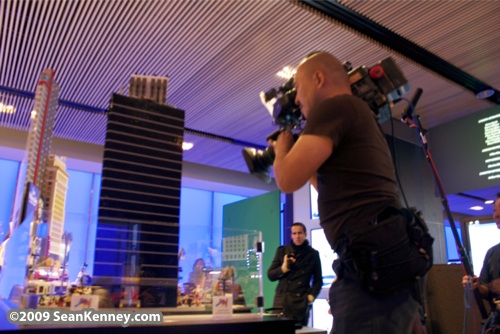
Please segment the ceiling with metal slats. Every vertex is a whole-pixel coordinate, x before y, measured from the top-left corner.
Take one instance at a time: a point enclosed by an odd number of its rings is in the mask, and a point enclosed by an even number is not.
[[[185,127],[196,131],[186,133],[186,139],[195,143],[194,149],[184,153],[184,160],[244,172],[248,170],[241,156],[241,142],[262,147],[266,146],[266,136],[276,130],[268,113],[260,101],[259,93],[285,83],[275,74],[285,66],[296,66],[305,55],[317,49],[333,52],[341,60],[349,60],[354,67],[364,65],[369,67],[392,55],[411,85],[407,100],[419,86],[424,92],[416,109],[425,127],[431,128],[498,104],[500,84],[500,1],[418,1],[296,0],[252,1],[225,0],[199,1],[177,0],[154,1],[96,0],[77,1],[53,0],[0,0],[0,100],[16,106],[15,114],[0,113],[0,127],[27,131],[37,82],[43,68],[54,68],[60,89],[54,136],[99,145],[105,143],[106,115],[112,93],[128,94],[128,82],[132,74],[169,76],[167,102],[186,111]],[[498,95],[488,101],[475,98],[475,90],[482,85],[495,89]],[[408,47],[397,49],[387,43],[386,35],[391,33],[408,42]],[[401,102],[392,108],[393,117],[398,118],[405,104]],[[217,140],[217,136],[233,139],[235,144]],[[210,137],[197,135],[196,130],[214,135]],[[434,69],[429,57],[440,60]],[[423,51],[421,60],[413,54]],[[363,26],[369,27],[370,34],[363,30]]]

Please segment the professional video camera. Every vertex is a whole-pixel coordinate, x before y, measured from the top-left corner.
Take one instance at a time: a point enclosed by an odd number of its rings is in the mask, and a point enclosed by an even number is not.
[[[358,67],[353,70],[350,62],[344,62],[343,66],[348,72],[348,76],[353,94],[366,102],[378,118],[379,124],[391,118],[391,106],[400,100],[403,95],[409,91],[409,86],[408,82],[399,68],[392,58],[388,57],[370,68],[363,66]],[[267,140],[275,140],[282,131],[296,131],[302,128],[304,118],[295,102],[296,91],[293,87],[293,77],[277,89],[272,89],[266,92],[261,92],[260,97],[262,102],[273,118],[275,124],[279,126],[278,130],[266,137]],[[268,183],[271,182],[270,170],[275,158],[273,146],[269,146],[264,150],[257,150],[253,148],[244,148],[242,153],[251,174]]]
[[[280,128],[266,137],[267,141],[271,140],[276,140],[279,134],[283,131],[299,129],[303,122],[304,118],[299,107],[295,103],[296,91],[293,86],[294,78],[292,77],[277,89],[272,89],[266,92],[260,92],[261,101],[268,110],[275,123]],[[264,151],[253,148],[244,148],[242,153],[249,169],[250,173],[267,183],[271,183],[270,170],[270,166],[272,166],[275,156],[273,147],[269,146]],[[295,139],[299,136],[295,134]]]

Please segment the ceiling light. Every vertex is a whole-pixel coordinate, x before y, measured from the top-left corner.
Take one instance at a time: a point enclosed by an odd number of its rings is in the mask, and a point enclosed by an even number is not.
[[[486,199],[485,204],[493,204],[494,202],[494,200],[487,200]]]
[[[296,72],[296,70],[294,68],[286,66],[287,67],[285,67],[277,73],[278,76],[285,79],[290,79]]]
[[[472,206],[474,207],[470,207],[470,209],[476,211],[480,211],[484,209],[482,206]]]
[[[182,145],[182,149],[185,150],[191,150],[189,149],[193,148],[194,144],[190,142],[183,142]]]
[[[4,103],[0,102],[0,103],[0,113],[2,113],[13,114],[15,111],[15,109],[13,105],[2,104]]]
[[[495,90],[490,88],[478,92],[477,94],[476,92],[476,98],[481,99],[486,99],[494,95],[495,94]]]

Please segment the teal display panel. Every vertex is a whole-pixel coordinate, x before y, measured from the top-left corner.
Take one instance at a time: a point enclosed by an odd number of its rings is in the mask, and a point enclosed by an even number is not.
[[[262,232],[262,239],[264,243],[263,264],[262,272],[264,299],[264,308],[272,307],[272,303],[277,282],[271,282],[267,277],[267,270],[270,266],[274,257],[275,252],[280,243],[280,221],[281,217],[280,212],[280,191],[274,191],[269,193],[237,202],[223,206],[223,238],[227,238],[231,237],[232,230],[241,235],[241,230],[253,230]],[[223,266],[230,265],[234,265],[241,274],[240,276],[250,277],[249,273],[242,274],[246,267],[250,270],[254,270],[252,263],[254,262],[253,254],[248,254],[248,262],[244,260],[232,261],[229,260],[223,261]],[[251,304],[255,295],[251,296],[253,291],[245,291],[245,286],[242,285],[247,304]]]

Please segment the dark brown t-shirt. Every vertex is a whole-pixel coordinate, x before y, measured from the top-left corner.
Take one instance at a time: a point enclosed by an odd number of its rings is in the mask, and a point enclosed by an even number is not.
[[[390,205],[400,207],[393,165],[388,145],[384,136],[378,125],[374,115],[365,102],[353,95],[342,95],[325,100],[310,112],[303,134],[326,136],[333,140],[334,146],[333,152],[318,170],[318,205],[321,225],[325,231],[326,236],[331,245],[341,237],[345,228],[353,228],[358,225],[371,220],[386,207]]]

